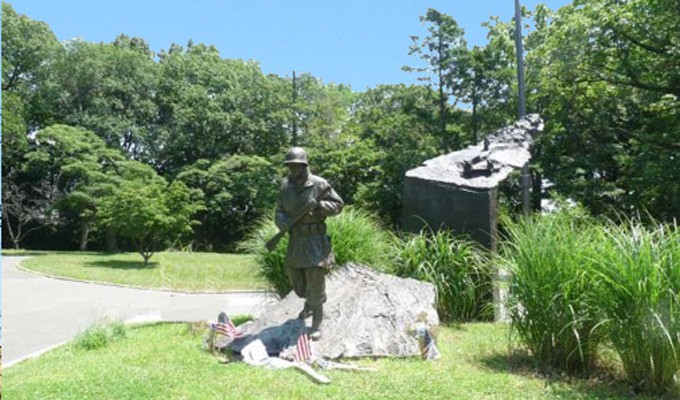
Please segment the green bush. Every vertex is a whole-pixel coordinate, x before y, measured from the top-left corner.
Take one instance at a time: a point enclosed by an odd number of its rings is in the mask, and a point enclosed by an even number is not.
[[[358,263],[379,269],[384,269],[390,249],[390,237],[370,214],[348,206],[342,213],[327,220],[328,233],[331,238],[337,266],[350,262]],[[256,256],[256,260],[260,268],[260,273],[280,296],[285,296],[291,289],[284,267],[285,256],[288,242],[287,236],[282,239],[276,249],[270,253],[265,249],[265,243],[278,232],[273,220],[273,216],[269,216],[259,222],[246,241],[241,244],[241,249]]]
[[[655,392],[680,391],[680,231],[675,227],[660,225],[648,229],[633,220],[624,226],[608,226],[605,231],[606,245],[598,259],[598,272],[602,285],[598,286],[597,296],[610,340],[620,357],[630,381],[639,389]]]
[[[258,273],[262,276],[276,293],[283,298],[291,289],[284,266],[286,251],[288,243],[288,235],[283,237],[276,248],[272,252],[268,252],[264,244],[278,232],[272,216],[268,216],[260,220],[244,242],[239,245],[240,249],[248,253],[255,255],[259,269]]]
[[[116,322],[104,323],[98,323],[91,326],[82,332],[78,334],[74,340],[73,345],[76,349],[85,350],[93,350],[105,347],[106,346],[113,341],[127,336],[127,326],[121,321],[114,321]]]
[[[602,333],[597,329],[599,321],[593,291],[595,284],[592,274],[595,261],[599,256],[601,242],[595,222],[590,218],[571,211],[562,211],[555,214],[544,216],[538,215],[513,221],[505,221],[507,238],[501,243],[500,261],[511,273],[509,285],[509,312],[513,329],[522,341],[542,364],[573,372],[584,372],[594,365],[596,347],[600,341]]]
[[[436,233],[422,231],[418,234],[405,234],[401,237],[396,237],[391,268],[395,275],[433,283],[437,290],[437,309],[440,319],[444,322],[458,322],[483,319],[488,320],[493,318],[492,271],[485,253],[472,242],[456,238],[450,232],[442,230]]]

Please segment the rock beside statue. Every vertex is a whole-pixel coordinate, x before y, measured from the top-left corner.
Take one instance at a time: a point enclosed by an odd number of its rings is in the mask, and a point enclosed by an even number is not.
[[[430,325],[438,325],[439,321],[435,307],[435,288],[432,284],[376,272],[366,267],[350,263],[339,268],[326,278],[327,301],[324,306],[325,316],[322,332],[322,338],[314,343],[314,355],[331,359],[359,357],[420,356],[419,344],[411,328],[418,322],[425,322]],[[305,301],[291,292],[279,302],[271,306],[256,320],[240,327],[244,335],[227,346],[238,353],[249,343],[258,339],[262,341],[270,355],[277,356],[285,349],[296,344],[300,332],[311,325],[311,317],[304,322],[297,317]]]

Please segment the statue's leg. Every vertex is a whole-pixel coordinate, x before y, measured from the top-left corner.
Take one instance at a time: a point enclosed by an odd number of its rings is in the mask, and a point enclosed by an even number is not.
[[[313,315],[313,312],[311,307],[306,300],[303,308],[298,315],[298,318],[303,320]]]
[[[291,286],[298,297],[303,298],[307,298],[307,281],[305,272],[306,268],[287,267],[287,272]]]
[[[325,280],[325,276],[326,272],[324,268],[318,267],[311,268],[308,268],[306,273],[307,279],[307,286],[308,296],[307,301],[311,308],[313,317],[312,324],[310,331],[311,335],[309,336],[314,340],[318,340],[321,335],[321,326],[324,318],[323,311],[323,305],[326,301]]]
[[[321,332],[322,324],[324,316],[323,311],[323,304],[312,307],[312,312],[313,314],[312,325],[310,329],[310,338],[313,340],[319,340],[321,337]]]
[[[296,268],[289,267],[287,270],[290,283],[294,291],[298,297],[306,299],[307,297],[307,279],[305,269],[301,268]],[[311,307],[306,300],[303,308],[298,315],[298,319],[305,319],[312,315]]]

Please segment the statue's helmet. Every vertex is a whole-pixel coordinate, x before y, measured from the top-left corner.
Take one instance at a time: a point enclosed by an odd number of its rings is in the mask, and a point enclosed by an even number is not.
[[[308,165],[307,157],[307,153],[303,148],[299,147],[292,147],[286,154],[284,163],[287,165],[290,164],[301,164]]]

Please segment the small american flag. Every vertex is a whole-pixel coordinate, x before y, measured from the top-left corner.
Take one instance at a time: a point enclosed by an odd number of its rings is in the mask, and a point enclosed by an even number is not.
[[[226,322],[221,322],[213,323],[211,327],[217,333],[225,335],[235,339],[242,337],[242,333],[238,330],[231,320],[227,319]]]
[[[437,360],[441,358],[441,355],[436,345],[434,337],[430,334],[429,330],[426,330],[424,335],[422,348],[421,349],[421,355],[424,360]]]
[[[297,349],[293,359],[297,362],[305,361],[311,358],[312,354],[312,350],[310,341],[309,337],[305,332],[298,337],[297,344]]]

